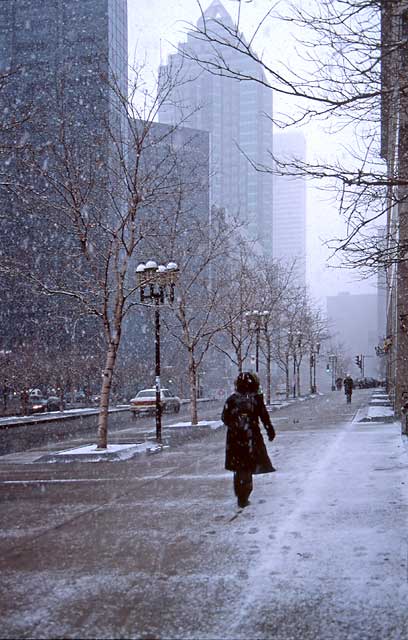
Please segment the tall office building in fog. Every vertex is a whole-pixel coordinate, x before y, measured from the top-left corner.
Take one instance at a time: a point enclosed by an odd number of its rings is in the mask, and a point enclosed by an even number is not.
[[[11,71],[17,81],[7,84],[5,88],[10,111],[24,111],[25,107],[29,107],[30,117],[25,129],[31,128],[30,136],[40,125],[39,142],[43,131],[45,136],[58,126],[58,110],[64,102],[64,118],[75,114],[77,128],[83,138],[91,129],[96,132],[101,128],[99,120],[107,108],[106,100],[112,100],[105,77],[112,84],[116,83],[123,95],[127,94],[128,63],[127,38],[127,0],[96,0],[91,1],[75,0],[9,0],[0,3],[0,69],[4,72]]]
[[[104,180],[115,152],[107,129],[119,133],[124,123],[123,114],[119,115],[117,92],[112,89],[114,83],[123,95],[127,95],[127,0],[7,0],[0,2],[0,70],[4,79],[0,96],[0,127],[4,138],[0,153],[7,154],[3,166],[7,180],[3,180],[0,190],[0,253],[5,260],[17,264],[25,252],[25,263],[46,274],[57,269],[69,245],[69,234],[56,230],[47,218],[53,198],[54,213],[58,212],[62,220],[69,196],[63,187],[74,181],[79,194],[85,179],[84,174],[94,166],[93,185]],[[0,295],[0,317],[6,349],[28,335],[30,325],[35,335],[48,323],[50,300],[36,296],[33,310],[33,288],[8,281],[5,276]],[[64,181],[62,165],[67,157],[77,168],[77,174],[66,175]]]
[[[208,55],[209,45],[188,33],[187,42],[179,44],[179,51],[168,58],[167,64],[160,67],[160,75],[162,80],[179,72],[185,82],[176,87],[159,113],[160,122],[171,124],[179,123],[184,118],[187,126],[210,132],[211,154],[211,204],[220,207],[224,207],[228,213],[248,222],[249,237],[259,239],[265,253],[272,254],[272,177],[268,174],[257,172],[248,160],[265,165],[270,164],[269,152],[272,148],[272,122],[267,116],[272,114],[272,91],[267,87],[256,82],[240,82],[231,78],[218,76],[203,70],[194,60],[183,58],[183,51],[194,52],[198,58]],[[208,30],[216,31],[220,29],[218,22],[233,29],[233,20],[219,0],[214,0],[204,14]],[[238,67],[249,75],[263,77],[263,71],[256,62],[232,49],[222,52],[233,68]],[[224,37],[227,32],[220,30]]]
[[[290,262],[296,259],[298,277],[301,283],[305,284],[306,280],[306,183],[304,178],[274,175],[273,226],[273,253],[274,257]],[[306,142],[302,133],[298,132],[275,134],[273,140],[274,156],[279,160],[289,161],[296,159],[304,161],[306,157]]]

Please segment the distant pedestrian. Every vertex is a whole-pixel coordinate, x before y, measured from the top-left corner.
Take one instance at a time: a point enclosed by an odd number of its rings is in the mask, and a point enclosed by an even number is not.
[[[343,385],[343,381],[341,377],[338,377],[335,382],[337,390],[341,391]]]
[[[346,395],[347,403],[351,403],[351,399],[354,386],[354,384],[353,380],[350,375],[351,374],[347,374],[347,375],[343,382],[345,395]]]
[[[226,400],[222,414],[222,420],[227,427],[225,468],[234,472],[234,489],[240,509],[250,504],[248,500],[253,488],[252,475],[257,474],[269,473],[275,471],[267,452],[259,424],[259,417],[266,429],[270,442],[274,439],[276,434],[272,424],[261,393],[258,378],[254,373],[244,372],[238,375],[235,384],[236,391]]]

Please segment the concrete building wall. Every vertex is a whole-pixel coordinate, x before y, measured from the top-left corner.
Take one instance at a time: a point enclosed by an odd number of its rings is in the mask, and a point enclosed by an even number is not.
[[[408,245],[408,191],[405,185],[408,172],[408,101],[405,89],[407,83],[408,53],[406,45],[408,34],[408,2],[403,0],[396,2],[383,2],[381,7],[382,15],[381,31],[382,39],[382,66],[381,147],[382,157],[387,161],[387,173],[389,180],[387,211],[387,227],[386,236],[389,260],[386,279],[387,287],[387,384],[396,414],[400,415],[401,407],[408,398],[408,266],[401,251]]]

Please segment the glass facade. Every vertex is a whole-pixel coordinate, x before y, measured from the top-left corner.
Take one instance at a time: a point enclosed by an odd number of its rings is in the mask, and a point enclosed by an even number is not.
[[[122,92],[127,92],[127,0],[36,0],[9,0],[0,4],[0,69],[10,71],[19,75],[19,82],[12,87],[13,96],[16,102],[27,105],[30,100],[34,101],[44,114],[48,109],[51,116],[54,109],[53,102],[64,92],[69,102],[69,108],[76,113],[79,127],[95,127],[93,120],[105,109],[106,89],[102,88],[101,73],[116,78]]]
[[[97,202],[101,186],[105,183],[109,164],[114,156],[106,125],[118,122],[118,110],[110,86],[114,77],[123,94],[127,95],[127,0],[0,0],[0,72],[7,72],[0,94],[0,125],[6,148],[14,149],[4,160],[5,150],[2,157],[12,189],[0,188],[0,206],[4,214],[0,227],[0,252],[7,260],[19,258],[24,253],[27,267],[46,273],[55,273],[58,267],[63,275],[70,272],[69,249],[72,244],[69,230],[55,229],[46,216],[56,213],[63,219],[73,200],[72,193],[80,194],[86,183],[92,186],[92,194],[88,199],[89,206]],[[29,335],[27,326],[35,318],[34,332],[47,325],[49,300],[37,298],[33,309],[32,291],[25,289],[18,292],[5,282],[0,295],[0,320],[6,341],[12,345],[14,334]],[[64,189],[64,170],[69,163],[73,187],[69,196]],[[18,122],[16,127],[9,126],[11,122]]]
[[[247,229],[251,237],[260,241],[266,253],[272,254],[272,177],[267,174],[260,174],[251,165],[248,158],[255,163],[267,164],[272,145],[272,123],[268,116],[272,114],[272,91],[267,87],[248,82],[242,83],[230,78],[217,76],[199,69],[196,63],[183,58],[181,52],[170,56],[167,64],[161,67],[159,75],[165,77],[174,71],[182,69],[183,78],[189,81],[176,87],[168,104],[163,105],[159,113],[160,121],[175,125],[185,117],[188,126],[208,131],[211,135],[211,196],[212,204],[247,222]],[[249,74],[257,75],[261,72],[256,62],[244,58],[239,52],[231,50],[228,55],[233,56],[232,67],[238,66]],[[180,49],[194,50],[205,59],[208,45],[188,34],[187,43],[181,44]],[[217,10],[224,23],[233,27],[231,18],[221,3],[213,3],[205,15],[209,20]]]

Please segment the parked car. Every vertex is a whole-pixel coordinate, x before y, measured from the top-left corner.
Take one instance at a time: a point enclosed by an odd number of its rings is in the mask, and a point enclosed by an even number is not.
[[[156,392],[155,387],[151,389],[144,389],[138,392],[136,396],[130,400],[131,409],[133,413],[134,417],[138,414],[145,412],[146,413],[153,413],[156,405]],[[169,412],[178,413],[180,410],[181,402],[179,397],[175,396],[167,389],[161,389],[161,400],[162,410],[165,412]]]
[[[42,413],[47,411],[47,399],[45,398],[34,397],[30,397],[29,402],[29,414],[35,414]]]
[[[30,398],[29,405],[29,414],[35,414],[54,411],[61,411],[61,401],[59,397],[55,396],[51,396],[47,398],[38,398],[36,397]],[[63,404],[63,409],[65,409],[65,401]]]
[[[81,391],[70,391],[65,393],[65,398],[68,404],[84,404],[86,400],[86,395],[84,391],[80,390]]]
[[[51,396],[47,398],[46,403],[47,408],[45,409],[48,411],[57,411],[61,410],[61,399],[57,396]],[[62,408],[65,409],[65,402],[62,403]]]
[[[355,380],[355,386],[361,389],[374,388],[380,386],[380,384],[378,380],[372,377],[366,377],[362,378],[359,378]]]
[[[41,399],[43,396],[43,392],[41,392],[41,390],[37,388],[33,389],[29,389],[29,398],[34,400],[35,399]]]

